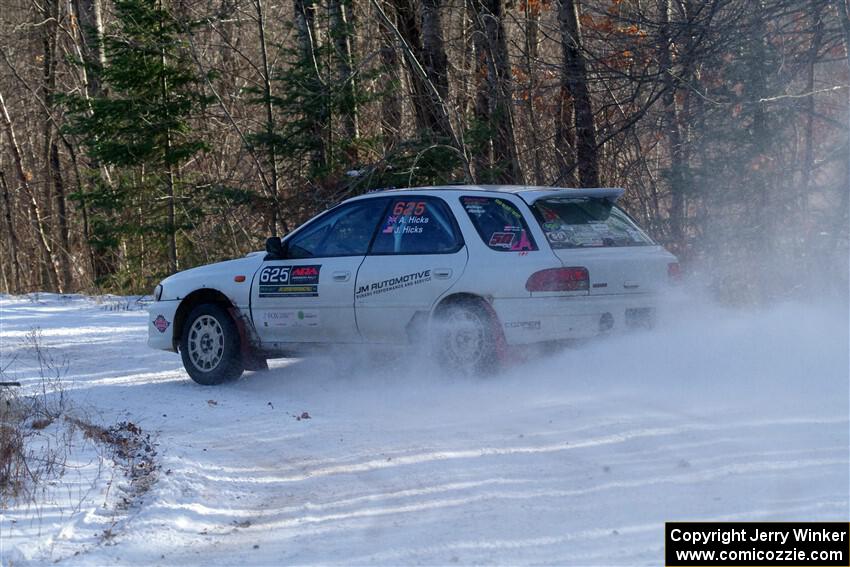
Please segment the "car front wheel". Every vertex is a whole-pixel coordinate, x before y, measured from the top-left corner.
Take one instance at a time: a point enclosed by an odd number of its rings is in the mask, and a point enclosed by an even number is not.
[[[180,346],[180,351],[185,369],[194,381],[203,385],[216,385],[239,378],[244,369],[240,349],[240,339],[237,327],[227,312],[219,306],[210,304],[203,304],[194,308],[189,315],[183,327]]]
[[[482,375],[496,369],[498,361],[493,327],[491,317],[482,306],[472,300],[450,304],[438,310],[434,317],[432,328],[432,346],[438,362],[447,371],[464,375]]]

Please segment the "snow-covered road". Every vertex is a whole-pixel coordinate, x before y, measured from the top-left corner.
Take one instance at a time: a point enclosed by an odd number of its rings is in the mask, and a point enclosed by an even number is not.
[[[665,520],[847,520],[850,487],[847,306],[789,304],[756,313],[690,306],[656,331],[608,338],[517,367],[490,379],[460,379],[441,375],[417,352],[332,361],[326,358],[274,361],[270,372],[248,373],[233,384],[205,389],[187,379],[177,355],[147,349],[144,311],[111,311],[89,299],[39,298],[1,298],[0,351],[7,362],[17,355],[12,376],[31,389],[39,382],[34,360],[20,342],[30,327],[41,327],[44,345],[69,364],[67,383],[73,406],[104,426],[128,420],[155,434],[161,469],[154,487],[125,513],[107,518],[97,510],[105,499],[94,494],[77,509],[60,507],[35,521],[23,509],[9,509],[0,519],[0,563],[62,559],[61,564],[265,565],[276,564],[500,564],[659,565]],[[111,538],[98,537],[111,526]]]

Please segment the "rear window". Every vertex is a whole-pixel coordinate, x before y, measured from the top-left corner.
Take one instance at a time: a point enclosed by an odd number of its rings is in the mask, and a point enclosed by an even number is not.
[[[481,238],[491,249],[499,251],[533,251],[537,249],[524,218],[514,204],[504,199],[485,197],[466,197],[461,197],[461,202]]]
[[[595,247],[620,247],[653,245],[653,241],[630,219],[626,213],[606,199],[592,198],[558,198],[539,200],[533,205],[532,209],[552,248],[557,249]]]

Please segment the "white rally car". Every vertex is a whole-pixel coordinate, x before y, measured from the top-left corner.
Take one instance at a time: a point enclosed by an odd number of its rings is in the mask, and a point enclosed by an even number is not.
[[[658,295],[680,273],[676,258],[649,238],[616,203],[623,189],[568,189],[516,186],[450,186],[385,190],[349,199],[307,222],[281,240],[269,238],[266,252],[188,270],[168,277],[157,286],[150,309],[149,346],[181,353],[186,372],[200,384],[216,384],[239,377],[244,370],[266,368],[266,359],[346,344],[431,346],[440,362],[465,372],[483,372],[505,358],[508,347],[588,337],[614,329],[648,325],[652,320]]]

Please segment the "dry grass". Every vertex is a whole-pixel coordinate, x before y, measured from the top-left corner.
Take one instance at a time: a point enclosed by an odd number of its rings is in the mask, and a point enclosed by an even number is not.
[[[15,355],[0,367],[0,382],[12,382],[11,369],[19,357],[27,360],[28,365],[37,367],[38,377],[36,388],[28,388],[29,395],[22,395],[18,387],[0,385],[0,510],[13,502],[28,502],[38,507],[42,489],[48,482],[61,479],[74,446],[74,438],[80,431],[84,438],[94,443],[98,453],[115,463],[116,470],[130,481],[130,490],[117,505],[123,508],[129,507],[134,499],[148,490],[155,480],[157,467],[155,460],[156,452],[149,435],[132,422],[123,422],[110,427],[95,425],[68,401],[65,386],[69,360],[57,356],[44,344],[40,331],[36,329],[26,335]]]

